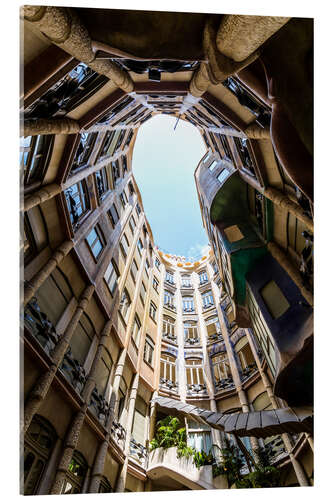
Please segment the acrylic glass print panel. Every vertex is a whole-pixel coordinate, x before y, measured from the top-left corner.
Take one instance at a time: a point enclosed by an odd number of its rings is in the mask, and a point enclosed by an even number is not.
[[[21,361],[24,365],[21,488],[25,495],[266,488],[313,485],[313,163],[312,78],[313,19],[296,17],[194,13],[28,5],[21,8],[23,77],[19,160],[22,198],[22,260],[24,264]]]

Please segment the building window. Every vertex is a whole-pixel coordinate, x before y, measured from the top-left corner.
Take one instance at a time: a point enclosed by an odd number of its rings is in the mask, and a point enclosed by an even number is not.
[[[164,338],[166,338],[175,342],[177,339],[175,335],[175,320],[172,318],[168,316],[164,315],[163,317],[163,321],[162,332]]]
[[[135,190],[132,182],[130,181],[129,180],[128,187],[128,193],[129,197],[133,196],[135,192]]]
[[[129,295],[126,289],[125,289],[122,294],[121,300],[119,306],[119,311],[122,317],[125,322],[126,323],[128,319],[129,311],[131,303]]]
[[[206,320],[206,325],[208,340],[212,342],[213,341],[222,339],[220,324],[217,316],[212,316]]]
[[[203,271],[199,273],[199,283],[200,285],[208,282],[208,278],[207,273],[206,271]]]
[[[100,229],[98,225],[96,225],[90,232],[87,237],[86,240],[88,244],[95,259],[96,261],[99,258],[102,252],[105,245],[105,240],[101,230]]]
[[[196,386],[200,386],[204,385],[204,378],[203,373],[202,360],[197,358],[189,358],[185,360],[186,376],[188,388],[191,389],[193,385]]]
[[[249,344],[246,335],[239,340],[237,342],[234,348],[234,349],[238,356],[240,365],[242,370],[249,373],[249,369],[254,368],[255,368],[256,365],[251,348]]]
[[[162,353],[160,360],[160,384],[165,385],[170,389],[176,388],[176,360],[175,356],[166,353]]]
[[[133,419],[132,432],[132,436],[136,442],[145,445],[146,429],[146,423],[147,405],[143,399],[138,396],[136,399]]]
[[[208,455],[212,448],[212,439],[211,432],[209,426],[199,423],[192,421],[191,422],[189,418],[187,422],[188,426],[188,445],[194,448],[195,450],[200,452],[203,451]]]
[[[125,232],[121,238],[120,243],[120,247],[123,257],[126,259],[128,253],[129,247],[129,242]]]
[[[160,263],[159,259],[156,258],[155,261],[155,265],[158,270],[160,270]]]
[[[229,175],[229,170],[227,169],[222,169],[220,173],[218,174],[217,179],[221,184],[226,180]]]
[[[103,167],[102,169],[96,172],[95,171],[95,176],[97,191],[98,197],[101,202],[104,199],[107,192],[109,188],[107,174],[106,167]]]
[[[182,278],[182,287],[186,287],[187,288],[191,287],[191,279],[189,275],[183,275]]]
[[[121,203],[122,209],[126,209],[125,208],[128,202],[128,200],[125,192],[121,192],[123,193],[120,193],[119,198]]]
[[[67,471],[65,479],[61,490],[61,494],[74,494],[81,493],[85,477],[88,469],[88,465],[85,459],[81,453],[75,450]]]
[[[124,175],[126,173],[128,169],[127,164],[127,157],[125,154],[122,158],[122,163],[123,171]],[[130,194],[132,194],[134,193],[130,191]]]
[[[112,259],[108,266],[104,275],[104,278],[111,293],[113,296],[116,289],[118,283],[117,282],[118,279],[120,274],[119,273],[118,269],[114,261]]]
[[[143,305],[144,305],[145,301],[146,293],[146,288],[143,282],[141,283],[140,294],[140,299]]]
[[[188,313],[189,312],[193,312],[194,310],[194,300],[192,296],[186,296],[188,297],[183,297],[182,301],[183,303],[183,311]]]
[[[247,138],[242,138],[234,137],[234,142],[240,158],[242,164],[240,168],[253,177],[256,177],[256,173],[255,170],[247,144]]]
[[[154,355],[154,351],[155,345],[152,339],[147,335],[145,340],[144,355],[144,359],[148,364],[152,366],[153,364]]]
[[[37,136],[33,136],[21,137],[20,142],[20,164],[23,171],[25,185],[30,185],[36,182],[40,183],[43,179],[46,171],[51,154],[51,149],[53,142],[53,136],[41,135]]]
[[[168,291],[164,291],[164,305],[165,305],[173,309],[175,309],[174,302],[174,294]]]
[[[227,355],[226,353],[220,353],[212,357],[212,365],[213,373],[215,384],[217,384],[222,380],[228,379],[231,375],[230,367]]]
[[[125,409],[125,406],[127,394],[127,389],[128,391],[127,385],[123,377],[121,375],[120,379],[119,390],[119,396],[118,415],[118,422],[120,422],[123,414],[123,410]]]
[[[72,164],[71,173],[72,173],[79,168],[86,166],[89,160],[91,154],[97,137],[97,133],[81,133],[80,137],[80,141]]]
[[[137,244],[138,251],[141,257],[142,254],[142,251],[144,247],[143,246],[142,240],[139,237]]]
[[[134,231],[136,226],[134,217],[132,216],[134,215],[132,215],[129,220],[129,224],[132,235],[134,235]]]
[[[81,366],[83,366],[88,355],[93,339],[95,335],[95,330],[93,325],[90,319],[86,313],[83,313],[75,329],[70,341],[70,345],[71,357],[80,363]],[[65,373],[65,375],[69,375],[69,380],[74,375],[71,370],[67,370],[65,364],[63,364],[62,369]]]
[[[169,272],[171,271],[166,271],[165,281],[166,281],[171,284],[174,284],[174,277],[173,273]]]
[[[152,319],[156,322],[156,318],[157,308],[153,301],[151,301],[150,304],[149,314]]]
[[[45,419],[39,415],[35,415],[32,420],[25,437],[24,452],[24,495],[33,495],[37,493],[37,489],[50,456],[55,444],[57,437],[57,435],[52,425]]]
[[[158,289],[159,283],[156,277],[154,275],[153,280],[153,287],[156,292],[158,292]]]
[[[198,344],[199,342],[199,338],[198,334],[197,323],[194,321],[189,321],[185,323],[184,324],[184,331],[185,343],[191,345]]]
[[[150,269],[148,260],[146,258],[145,265],[145,271],[148,278],[149,276],[149,269]]]
[[[119,220],[119,215],[116,207],[115,204],[112,204],[110,209],[108,210],[108,214],[112,225],[113,227],[114,228]]]
[[[116,160],[112,162],[111,163],[112,171],[113,183],[115,187],[119,182],[121,179],[121,174],[119,162],[120,161]]]
[[[244,236],[241,231],[237,225],[233,225],[224,229],[224,232],[230,244],[241,240],[245,237]]]
[[[283,315],[290,307],[290,305],[283,293],[276,283],[276,282],[272,280],[263,287],[260,292],[262,297],[269,312],[274,319],[276,319]]]
[[[84,215],[89,211],[90,207],[90,201],[86,181],[82,180],[64,191],[71,222],[74,229],[76,229],[81,221]]]
[[[140,338],[141,332],[141,323],[137,315],[135,313],[135,316],[132,333],[132,337],[133,341],[137,348],[139,347]]]
[[[137,277],[138,267],[136,263],[135,259],[133,259],[131,267],[131,275],[134,282],[135,284],[136,275]]]
[[[275,375],[276,367],[275,369],[276,364],[275,347],[273,338],[267,325],[264,319],[260,309],[249,287],[247,285],[247,294],[248,306],[250,315],[252,322],[253,331],[255,335],[257,341],[260,347],[264,354],[269,367],[273,375]]]
[[[210,307],[214,305],[214,299],[213,301],[212,290],[208,291],[203,294],[202,293],[203,306],[205,309]]]
[[[139,218],[141,212],[141,208],[139,204],[137,202],[136,207],[136,211]]]
[[[215,168],[217,164],[217,161],[215,160],[208,166],[210,167],[208,167],[211,172],[213,172],[213,171]]]
[[[106,399],[108,389],[110,389],[109,380],[110,382],[110,376],[112,368],[113,362],[111,357],[107,350],[103,346],[102,350],[102,354],[97,365],[97,369],[95,377],[96,384],[96,388],[99,395],[100,395]]]

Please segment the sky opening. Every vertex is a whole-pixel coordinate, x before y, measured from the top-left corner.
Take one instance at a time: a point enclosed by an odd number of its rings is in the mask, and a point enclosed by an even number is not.
[[[141,193],[145,212],[153,233],[155,244],[162,250],[167,253],[175,254],[196,260],[207,251],[208,240],[202,222],[197,193],[194,178],[194,171],[206,151],[204,143],[198,130],[189,123],[180,119],[174,131],[177,118],[161,114],[153,117],[142,125],[139,129],[133,152],[132,168],[135,178]]]

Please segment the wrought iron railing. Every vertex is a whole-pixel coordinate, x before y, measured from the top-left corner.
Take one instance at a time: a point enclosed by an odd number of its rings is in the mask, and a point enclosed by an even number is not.
[[[59,340],[59,336],[56,332],[55,328],[45,313],[41,311],[37,298],[33,297],[27,305],[24,311],[24,324],[28,331],[33,334],[35,338],[36,338],[49,356]]]
[[[81,393],[84,386],[86,382],[87,376],[85,371],[83,367],[80,362],[73,357],[70,346],[68,348],[61,365],[60,369],[64,375],[74,388],[77,392]]]
[[[103,425],[105,425],[110,412],[110,408],[109,404],[106,400],[98,391],[96,387],[95,387],[92,392],[91,397],[89,408],[91,409],[98,419]]]
[[[187,384],[187,394],[190,395],[207,394],[207,391],[206,384]]]
[[[175,382],[166,378],[162,378],[161,376],[160,381],[160,387],[169,390],[176,392],[178,392],[178,382]]]
[[[131,436],[130,445],[130,456],[139,462],[142,467],[145,467],[146,465],[148,453],[146,447],[140,443],[139,443],[132,437]]]

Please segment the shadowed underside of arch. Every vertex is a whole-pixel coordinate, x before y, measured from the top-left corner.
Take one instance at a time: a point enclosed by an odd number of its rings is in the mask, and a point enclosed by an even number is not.
[[[259,438],[264,438],[287,432],[294,433],[307,432],[313,434],[313,409],[309,407],[280,408],[275,410],[270,410],[256,411],[245,413],[239,412],[231,414],[225,414],[202,409],[190,404],[163,397],[156,397],[151,401],[170,413],[171,414],[179,414],[191,418],[200,423],[208,425],[214,428],[225,432],[234,434],[239,437],[252,436]]]

